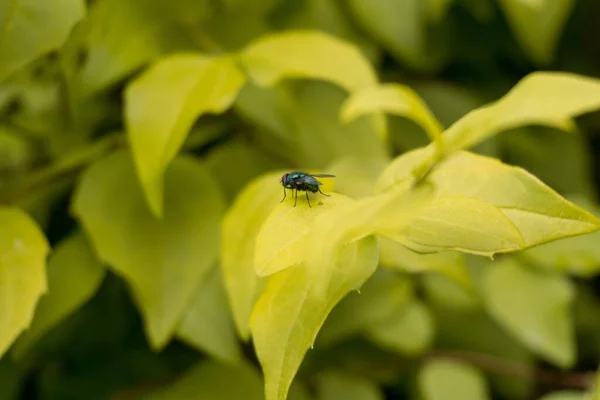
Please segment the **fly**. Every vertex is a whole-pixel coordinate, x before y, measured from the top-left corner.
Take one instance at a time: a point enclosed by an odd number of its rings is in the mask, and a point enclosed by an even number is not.
[[[322,177],[331,178],[336,176],[331,174],[312,174],[301,172],[291,172],[283,175],[280,181],[284,189],[284,198],[280,201],[282,202],[286,199],[287,193],[287,189],[292,189],[292,196],[294,196],[294,189],[295,191],[295,196],[294,207],[296,206],[298,195],[298,191],[305,191],[306,197],[309,207],[312,207],[308,196],[308,192],[314,193],[318,192],[325,196],[329,197],[330,196],[322,192],[319,186],[323,184],[315,178]]]

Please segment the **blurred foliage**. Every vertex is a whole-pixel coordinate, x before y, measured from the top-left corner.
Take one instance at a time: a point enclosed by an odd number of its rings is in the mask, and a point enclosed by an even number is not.
[[[0,0],[0,399],[255,399],[278,400],[489,399],[600,400],[600,209],[599,200],[600,111],[600,4],[589,0],[175,0]],[[321,193],[295,193],[277,183],[284,173],[296,170],[336,175],[322,180]]]

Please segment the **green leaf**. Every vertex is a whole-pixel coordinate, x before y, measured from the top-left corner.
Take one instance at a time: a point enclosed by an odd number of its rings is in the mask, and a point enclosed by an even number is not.
[[[549,65],[554,59],[556,50],[563,29],[566,24],[575,5],[575,1],[571,0],[500,0],[499,4],[506,15],[509,25],[526,54],[538,65]]]
[[[0,315],[0,358],[21,332],[29,326],[33,318],[36,305],[40,297],[47,289],[45,265],[47,255],[49,251],[49,245],[43,233],[31,218],[21,210],[13,208],[0,207],[0,307],[3,311]]]
[[[575,360],[575,342],[573,324],[571,318],[570,307],[574,297],[574,288],[568,280],[558,275],[540,273],[522,266],[510,259],[490,265],[485,271],[483,282],[483,294],[486,305],[491,315],[510,332],[532,350],[548,361],[560,367],[566,368],[571,366]]]
[[[74,196],[73,210],[88,234],[99,256],[127,281],[144,318],[145,328],[153,348],[160,349],[164,347],[173,333],[186,307],[192,299],[195,291],[216,261],[218,254],[218,239],[221,217],[224,212],[224,200],[216,183],[203,165],[193,159],[184,157],[174,160],[165,175],[165,215],[163,219],[157,219],[148,208],[136,178],[132,160],[124,150],[104,158],[92,165],[84,174]]]
[[[556,391],[541,397],[537,400],[586,400],[585,393],[583,392],[571,390],[564,390],[560,391]]]
[[[340,254],[336,263],[332,265],[322,265],[320,269],[312,270],[304,264],[289,268],[271,276],[252,313],[250,324],[255,348],[265,376],[265,388],[266,400],[285,400],[291,383],[308,349],[313,345],[316,335],[332,308],[348,293],[359,288],[377,268],[377,244],[375,239],[371,237],[349,244]],[[320,288],[321,284],[327,288],[325,292]]]
[[[14,72],[43,55],[59,48],[63,45],[75,24],[84,17],[86,8],[84,0],[57,0],[53,2],[41,2],[34,0],[16,0],[1,2],[0,9],[0,81],[4,80]]]
[[[304,165],[322,169],[340,158],[353,157],[364,159],[387,160],[388,154],[384,139],[386,135],[385,120],[379,116],[372,116],[368,118],[361,118],[349,124],[342,123],[339,118],[339,109],[347,95],[344,90],[329,83],[318,81],[293,81],[284,83],[274,88],[261,88],[254,86],[246,87],[236,105],[236,109],[253,123],[268,131],[257,137],[263,147],[269,149],[295,165]]]
[[[442,153],[444,149],[441,135],[442,131],[442,127],[423,100],[411,89],[405,86],[397,84],[381,84],[381,85],[370,87],[353,93],[342,105],[341,114],[342,121],[347,123],[363,115],[378,112],[384,112],[407,118],[422,126],[425,131],[434,142],[438,152]]]
[[[282,163],[259,148],[252,143],[242,139],[238,139],[226,143],[211,151],[206,158],[207,165],[211,171],[217,178],[224,192],[232,202],[235,198],[248,182],[262,174],[282,167]]]
[[[77,233],[65,239],[59,244],[49,259],[47,271],[48,279],[48,290],[40,299],[31,326],[19,338],[15,344],[13,354],[18,357],[42,336],[79,308],[95,295],[104,278],[106,272],[102,265],[93,252],[85,238],[81,233]]]
[[[249,318],[257,296],[260,292],[261,283],[254,270],[255,248],[255,239],[264,221],[271,212],[274,206],[280,201],[282,188],[277,182],[286,171],[282,170],[267,174],[253,180],[246,187],[238,196],[234,203],[227,212],[223,220],[220,256],[224,281],[237,330],[240,337],[245,340],[249,338]]]
[[[356,376],[346,373],[329,371],[318,374],[317,383],[317,393],[316,400],[337,400],[341,399],[348,400],[384,400],[384,396],[376,384],[360,376]]]
[[[596,275],[600,272],[600,248],[597,246],[600,241],[600,232],[597,231],[587,234],[555,241],[538,246],[533,247],[519,254],[526,259],[538,265],[579,276],[584,277],[592,277]],[[597,204],[578,196],[570,198],[574,203],[590,211],[596,216],[600,216],[600,209]]]
[[[486,400],[491,398],[485,379],[482,373],[470,365],[463,362],[447,360],[433,360],[426,363],[419,372],[418,379],[419,389],[422,396],[423,400],[451,400],[458,399],[481,400]]]
[[[474,110],[467,114],[447,129],[443,134],[443,138],[446,149],[450,152],[471,147],[500,132],[526,125],[542,125],[564,130],[572,130],[574,117],[597,110],[600,106],[600,80],[569,73],[557,72],[534,72],[521,79],[507,94],[497,101]]]
[[[143,74],[128,85],[125,94],[125,115],[128,134],[137,170],[149,204],[153,213],[160,217],[163,211],[163,174],[170,161],[175,157],[192,125],[199,116],[205,113],[221,113],[230,107],[240,89],[245,82],[245,77],[235,64],[233,59],[225,56],[216,58],[193,54],[182,53],[163,58],[152,66]]]
[[[359,0],[350,0],[348,4],[353,14],[366,32],[379,41],[384,48],[389,51],[394,58],[402,64],[408,64],[411,68],[428,70],[437,65],[441,60],[442,52],[430,52],[428,48],[425,20],[427,16],[426,3],[420,0],[391,1],[387,0],[373,0],[366,2]]]
[[[174,383],[164,388],[142,398],[146,400],[160,400],[191,399],[200,397],[212,400],[230,400],[235,399],[264,400],[262,381],[259,372],[250,365],[245,363],[234,366],[223,365],[212,361],[203,361],[194,367],[190,368],[183,376]]]
[[[92,3],[86,23],[85,42],[87,46],[87,56],[81,70],[77,76],[78,82],[85,93],[92,94],[115,84],[165,53],[190,49],[193,45],[189,36],[189,30],[186,26],[207,17],[210,11],[206,0],[180,0],[165,4],[159,0],[97,0]]]
[[[205,351],[221,361],[229,363],[239,363],[242,357],[241,350],[238,343],[234,324],[231,315],[219,267],[215,268],[206,280],[200,283],[190,303],[187,307],[183,315],[177,331],[178,337],[201,350]]]
[[[366,331],[366,335],[374,342],[384,348],[397,352],[402,355],[414,356],[421,354],[432,345],[434,334],[434,328],[432,316],[425,304],[417,300],[410,303],[405,307],[398,309],[386,319],[370,325]]]
[[[261,86],[272,86],[286,78],[303,78],[323,80],[340,86],[350,92],[373,85],[377,82],[377,77],[371,65],[354,45],[323,32],[304,30],[292,30],[280,33],[274,33],[256,40],[249,45],[239,56],[250,77]]]
[[[397,310],[404,310],[411,300],[413,295],[413,287],[412,282],[400,275],[381,269],[373,274],[361,288],[359,292],[348,294],[332,311],[328,317],[317,339],[317,344],[328,346],[363,332],[371,325],[384,321],[393,316]]]
[[[0,400],[13,400],[18,398],[22,389],[24,378],[23,374],[10,358],[4,357],[0,362],[0,387],[2,387],[2,391],[0,393]]]
[[[457,152],[433,170],[428,178],[436,187],[439,198],[412,222],[404,238],[399,235],[392,237],[408,246],[422,252],[453,248],[480,254],[492,254],[497,252],[512,251],[530,247],[557,239],[596,231],[600,225],[598,218],[563,198],[525,170],[503,164],[497,160],[467,152]],[[419,163],[425,150],[420,149],[405,154],[394,160],[382,174],[378,183],[379,190],[392,187],[396,184],[405,184],[415,166]],[[503,216],[514,225],[512,231]],[[492,228],[499,233],[489,237]],[[473,209],[468,209],[469,203],[473,203]],[[468,231],[477,234],[470,237]],[[447,226],[450,221],[456,225]],[[411,234],[416,239],[411,241]],[[494,207],[502,213],[494,211]]]
[[[462,254],[458,252],[443,252],[427,254],[420,254],[413,251],[401,244],[385,237],[379,237],[381,265],[404,272],[419,274],[422,273],[437,273],[446,276],[464,288],[469,289],[473,286]]]
[[[502,134],[497,142],[502,146],[502,159],[506,162],[523,168],[541,180],[559,193],[566,194],[577,194],[595,198],[596,190],[593,173],[593,151],[589,146],[587,136],[582,132],[576,131],[569,134],[555,129],[533,126],[518,129]]]

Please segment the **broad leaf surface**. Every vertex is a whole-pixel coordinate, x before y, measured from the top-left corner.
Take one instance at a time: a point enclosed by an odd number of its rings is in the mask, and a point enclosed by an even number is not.
[[[310,207],[302,194],[298,194],[300,205],[293,206],[294,201],[289,194],[285,201],[276,205],[264,222],[256,238],[254,266],[256,273],[260,276],[267,276],[294,265],[300,264],[305,260],[307,252],[315,250],[307,248],[307,236],[311,233],[318,216],[328,212],[337,207],[352,201],[344,196],[333,194],[331,198],[313,199],[314,206]]]
[[[227,212],[223,220],[220,256],[224,281],[238,334],[244,339],[248,339],[250,333],[248,324],[252,308],[262,285],[254,269],[256,237],[264,221],[282,198],[282,188],[278,181],[286,171],[282,170],[264,175],[250,182],[243,191],[239,194],[234,203]]]
[[[220,269],[215,266],[206,280],[202,281],[195,291],[193,298],[185,310],[177,330],[178,337],[201,350],[206,352],[223,362],[236,363],[241,360],[241,352],[223,283]]]
[[[504,12],[515,36],[528,56],[537,64],[541,66],[550,64],[554,59],[557,46],[564,28],[576,3],[575,0],[500,0],[499,4]]]
[[[598,219],[588,212],[568,201],[523,169],[509,166],[494,159],[467,152],[458,152],[448,158],[434,169],[428,178],[437,187],[438,200],[434,201],[432,213],[422,212],[409,228],[418,240],[411,241],[410,233],[393,239],[403,240],[404,245],[425,251],[429,249],[452,248],[482,254],[491,254],[502,251],[510,251],[530,247],[557,239],[596,231],[600,225]],[[382,174],[378,184],[380,190],[404,183],[426,150],[419,149],[395,159]],[[485,231],[474,236],[464,235],[457,236],[457,232],[467,232],[474,228]],[[479,208],[468,209],[468,203],[476,204]],[[502,215],[516,228],[511,230]],[[497,233],[490,234],[492,228],[498,228]],[[501,210],[499,215],[494,209]],[[451,220],[453,225],[447,226]],[[449,235],[444,232],[454,233]]]
[[[195,291],[216,261],[218,254],[220,221],[224,211],[224,200],[216,183],[202,164],[190,158],[182,157],[173,161],[165,176],[165,216],[161,219],[156,218],[148,208],[135,174],[133,163],[128,154],[122,151],[104,158],[92,165],[84,174],[75,194],[73,205],[73,211],[84,227],[101,259],[107,263],[129,283],[135,301],[143,314],[146,332],[153,348],[159,349],[164,347],[172,335],[186,307],[192,299]]]
[[[405,307],[394,310],[394,313],[386,318],[368,326],[366,334],[372,341],[382,347],[398,353],[402,355],[411,356],[422,354],[428,347],[432,345],[435,329],[433,322],[433,318],[426,305],[417,300],[411,302]]]
[[[163,58],[152,66],[143,74],[128,85],[125,94],[125,116],[129,140],[131,144],[137,170],[152,211],[159,217],[163,214],[163,173],[170,162],[176,155],[196,119],[203,113],[221,113],[231,105],[240,89],[245,82],[245,78],[232,59],[227,57],[215,58],[189,53],[182,53]]]
[[[452,400],[456,399],[485,400],[492,399],[483,374],[475,368],[470,365],[463,362],[447,360],[433,360],[426,363],[419,372],[418,379],[419,389],[423,400]]]
[[[344,41],[328,34],[317,31],[294,30],[281,33],[275,33],[258,39],[250,44],[240,55],[240,60],[247,69],[250,76],[257,83],[264,86],[271,86],[285,78],[303,78],[324,80],[338,85],[350,92],[355,90],[373,85],[377,82],[377,77],[370,63],[352,43]]]
[[[85,1],[81,0],[56,0],[52,2],[48,2],[33,0],[15,0],[0,2],[0,82],[19,69],[43,55],[59,48],[63,45],[75,24],[83,18],[86,10]]]
[[[348,245],[339,255],[335,264],[322,265],[320,269],[311,271],[307,265],[303,264],[284,270],[270,277],[263,292],[257,302],[251,316],[251,329],[254,343],[265,377],[265,394],[267,400],[285,400],[291,383],[307,351],[313,344],[319,330],[332,308],[350,291],[358,289],[375,272],[378,257],[376,240],[371,237]],[[328,288],[323,292],[320,286]]]
[[[48,290],[40,299],[32,322],[28,329],[19,337],[14,349],[14,354],[18,356],[43,335],[61,322],[95,295],[105,276],[105,269],[95,255],[84,236],[80,233],[76,233],[61,242],[50,256],[47,269],[48,281]]]
[[[574,288],[568,280],[558,275],[540,273],[522,266],[511,260],[507,260],[489,266],[485,271],[483,282],[483,294],[488,310],[495,319],[533,351],[545,359],[560,367],[570,367],[575,360],[575,346],[574,329],[571,317],[570,307],[574,297]]]
[[[36,306],[41,295],[47,291],[46,270],[46,257],[49,251],[49,245],[42,231],[28,215],[19,209],[0,207],[0,356],[2,356],[21,332],[29,326],[33,318]]]

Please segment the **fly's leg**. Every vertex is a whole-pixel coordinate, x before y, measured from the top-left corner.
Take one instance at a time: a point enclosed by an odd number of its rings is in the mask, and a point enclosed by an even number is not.
[[[297,189],[295,192],[295,196],[294,207],[296,207],[297,199],[298,195],[297,194]],[[294,196],[294,192],[293,190],[293,194]]]
[[[307,201],[310,208],[312,208],[312,206],[311,206],[308,194],[308,191],[305,192]]]
[[[323,193],[320,189],[319,187],[318,189],[319,193],[320,193],[325,196],[328,197],[330,197],[330,195]]]
[[[280,203],[284,201],[286,198],[287,192],[285,186],[284,189],[284,196],[282,200],[281,199]]]

